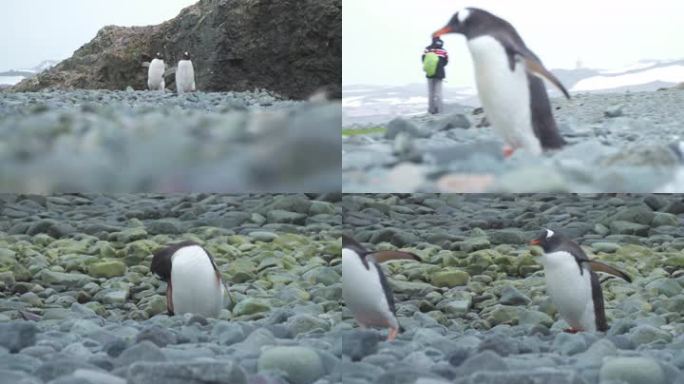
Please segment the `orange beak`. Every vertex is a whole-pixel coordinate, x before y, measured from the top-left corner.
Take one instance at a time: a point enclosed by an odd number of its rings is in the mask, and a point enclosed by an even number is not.
[[[439,37],[445,34],[452,33],[453,31],[453,29],[449,26],[447,26],[433,33],[432,37],[434,38]]]
[[[530,245],[538,245],[540,244],[540,240],[536,239],[535,239],[531,241],[530,240]]]

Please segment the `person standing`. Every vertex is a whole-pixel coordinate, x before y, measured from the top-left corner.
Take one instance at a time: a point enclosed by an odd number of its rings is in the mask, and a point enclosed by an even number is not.
[[[434,37],[431,45],[427,46],[422,56],[423,69],[426,74],[428,81],[429,101],[428,112],[432,114],[437,114],[443,112],[443,99],[442,83],[445,76],[445,67],[448,63],[448,53],[443,47],[443,41],[438,37]]]

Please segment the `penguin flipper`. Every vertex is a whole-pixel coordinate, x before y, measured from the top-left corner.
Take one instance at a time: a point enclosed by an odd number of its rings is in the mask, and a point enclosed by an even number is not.
[[[149,62],[144,62],[140,65],[142,65],[142,67],[147,68],[149,67],[151,63]]]
[[[516,35],[517,36],[499,36],[498,38],[499,42],[503,45],[507,54],[511,71],[515,70],[516,61],[517,56],[521,57],[526,66],[527,72],[534,75],[547,80],[555,86],[564,94],[566,98],[570,99],[569,93],[557,77],[545,68],[538,56],[528,48],[526,46],[520,37]]]
[[[588,262],[591,267],[593,271],[604,272],[621,278],[628,282],[632,282],[631,277],[627,275],[627,274],[608,265],[595,260],[592,260]]]
[[[542,78],[546,79],[563,93],[567,99],[571,99],[569,93],[557,77],[547,70],[539,60],[535,58],[531,57],[524,57],[525,62],[528,72]]]
[[[368,258],[372,261],[378,264],[393,260],[411,260],[421,262],[421,258],[416,255],[412,253],[400,251],[393,251],[380,251],[374,252],[368,255]]]

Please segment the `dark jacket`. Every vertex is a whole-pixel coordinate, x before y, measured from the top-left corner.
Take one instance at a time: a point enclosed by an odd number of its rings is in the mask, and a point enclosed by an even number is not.
[[[445,67],[448,63],[449,59],[448,58],[448,53],[445,49],[437,47],[433,45],[429,45],[425,50],[421,58],[421,63],[422,63],[427,53],[432,52],[436,53],[439,57],[439,63],[436,71],[434,76],[425,76],[428,78],[441,79],[445,79]]]

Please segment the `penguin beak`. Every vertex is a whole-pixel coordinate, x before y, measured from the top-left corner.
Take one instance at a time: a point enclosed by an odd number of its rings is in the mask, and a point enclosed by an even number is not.
[[[452,33],[454,32],[453,28],[450,26],[445,26],[445,27],[433,33],[432,37],[435,38],[440,37],[445,34]]]
[[[530,245],[540,245],[541,241],[539,239],[535,239],[530,241]]]

